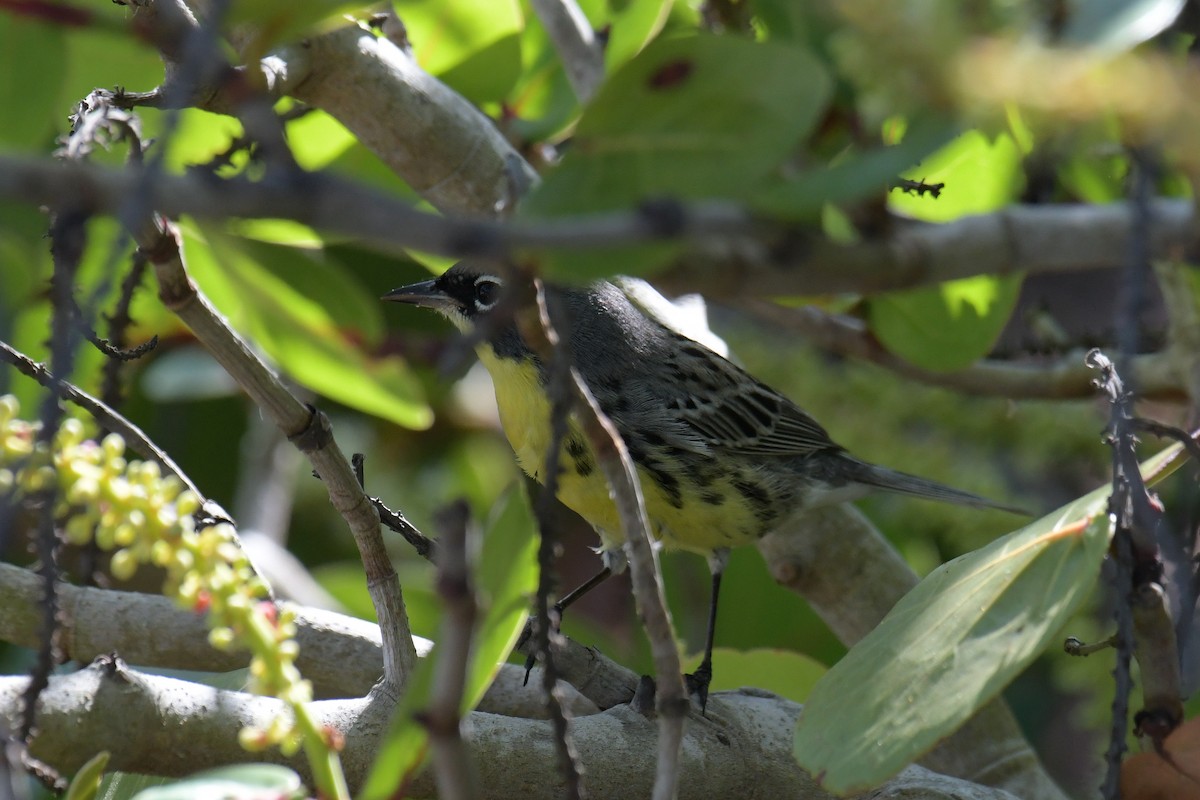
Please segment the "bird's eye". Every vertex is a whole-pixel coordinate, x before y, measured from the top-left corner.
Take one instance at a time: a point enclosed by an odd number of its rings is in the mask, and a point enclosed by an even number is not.
[[[483,311],[492,307],[499,298],[501,286],[498,282],[489,278],[482,278],[477,281],[475,288],[475,303],[477,310]]]

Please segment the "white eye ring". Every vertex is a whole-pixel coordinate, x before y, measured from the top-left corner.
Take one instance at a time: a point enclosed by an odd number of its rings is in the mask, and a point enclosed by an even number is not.
[[[499,299],[503,284],[500,279],[489,275],[480,275],[475,282],[475,292],[474,303],[477,311],[486,311],[492,308]]]

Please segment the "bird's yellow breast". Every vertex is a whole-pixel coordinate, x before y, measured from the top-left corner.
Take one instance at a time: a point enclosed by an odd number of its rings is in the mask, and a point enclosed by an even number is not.
[[[652,532],[668,546],[707,554],[715,549],[749,543],[762,533],[738,486],[739,475],[722,476],[701,495],[685,487],[681,503],[674,501],[641,466],[638,470]],[[545,480],[545,460],[551,441],[549,400],[533,361],[497,357],[489,345],[479,347],[479,356],[493,379],[501,424],[523,471],[543,484]],[[584,443],[586,453],[569,453],[565,441],[561,453],[557,498],[595,527],[606,550],[618,548],[625,538],[606,480],[576,421],[571,420],[567,439]],[[667,462],[661,465],[670,471],[675,466]]]

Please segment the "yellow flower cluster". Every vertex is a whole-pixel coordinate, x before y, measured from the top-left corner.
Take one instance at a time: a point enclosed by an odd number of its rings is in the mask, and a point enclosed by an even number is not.
[[[294,611],[278,608],[269,598],[269,590],[238,543],[234,528],[225,522],[197,528],[194,517],[202,501],[174,475],[163,475],[157,463],[125,459],[125,440],[112,433],[99,442],[87,438],[87,425],[75,418],[64,419],[51,444],[37,440],[41,424],[19,419],[19,404],[13,396],[0,396],[0,495],[24,496],[54,490],[56,516],[69,541],[80,546],[93,539],[101,549],[112,553],[110,570],[119,580],[131,577],[141,564],[152,563],[167,571],[164,593],[191,610],[208,614],[210,643],[217,649],[247,649],[251,654],[249,691],[282,699],[294,712],[273,722],[267,729],[245,729],[239,739],[246,748],[259,750],[277,744],[289,756],[301,746],[327,748],[332,738],[314,724],[305,706],[312,698],[311,684],[303,679],[294,663],[298,654]]]

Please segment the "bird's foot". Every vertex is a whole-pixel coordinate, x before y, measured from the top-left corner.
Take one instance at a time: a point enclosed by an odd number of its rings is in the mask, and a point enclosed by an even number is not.
[[[711,662],[705,661],[697,668],[695,672],[685,675],[685,683],[690,695],[697,699],[700,706],[701,714],[705,717],[710,684],[712,679],[712,667]]]
[[[532,615],[529,616],[516,644],[515,650],[526,652],[525,673],[523,685],[528,685],[530,674],[537,662],[538,650],[531,644],[536,617]],[[550,640],[559,632],[559,627],[562,611],[557,605],[551,608],[549,616],[551,629],[550,634]]]

